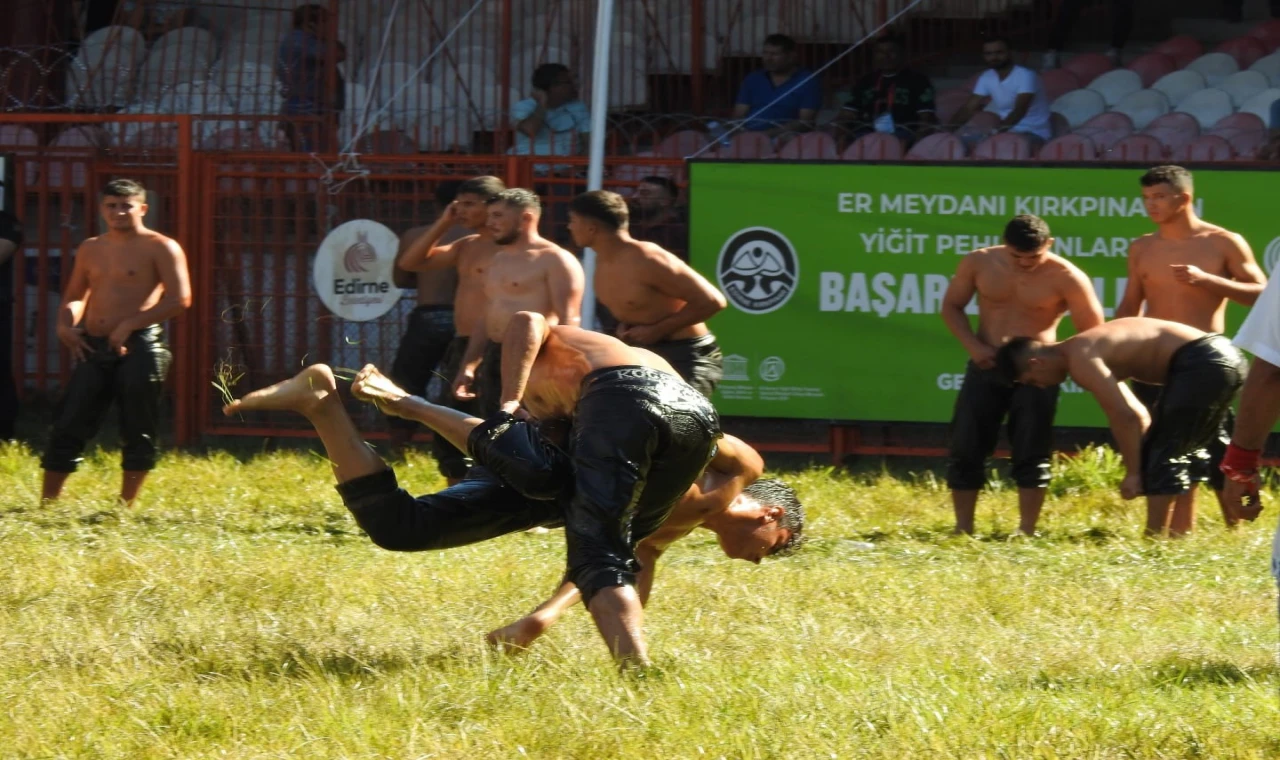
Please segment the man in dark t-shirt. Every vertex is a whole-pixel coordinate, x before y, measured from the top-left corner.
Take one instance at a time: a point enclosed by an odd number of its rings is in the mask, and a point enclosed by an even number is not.
[[[852,90],[852,98],[841,111],[836,124],[856,138],[874,131],[895,134],[908,145],[928,132],[930,127],[937,123],[935,111],[935,90],[929,78],[920,72],[903,68],[903,49],[901,41],[896,37],[885,37],[876,42],[875,57],[876,71],[862,78]]]

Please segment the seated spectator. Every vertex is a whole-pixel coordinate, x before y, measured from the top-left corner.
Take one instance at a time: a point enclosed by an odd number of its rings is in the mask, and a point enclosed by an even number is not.
[[[1038,75],[1028,68],[1014,64],[1009,42],[1002,38],[993,38],[983,45],[983,58],[990,68],[982,73],[970,98],[951,120],[951,127],[961,127],[989,101],[986,109],[997,114],[1002,119],[995,132],[1007,131],[1025,135],[1036,147],[1051,138],[1051,114],[1048,100]],[[977,142],[989,135],[976,133],[959,135],[965,142]]]
[[[931,130],[937,123],[935,111],[935,90],[929,77],[919,72],[903,67],[904,52],[902,40],[895,36],[885,36],[877,42],[874,55],[875,72],[864,77],[852,88],[852,97],[839,114],[835,125],[851,134],[855,139],[873,131],[895,134],[908,145]]]
[[[649,176],[642,179],[630,199],[630,233],[636,239],[655,243],[683,260],[688,261],[688,229],[684,216],[676,205],[680,190],[672,180],[661,176]]]
[[[579,99],[577,85],[572,73],[566,66],[556,63],[548,63],[537,67],[532,76],[533,96],[517,102],[512,108],[512,121],[515,125],[515,145],[511,152],[517,155],[572,155],[582,153],[587,142],[580,137],[590,131],[590,112],[585,103]]]
[[[736,99],[733,114],[735,120],[748,119],[743,129],[763,132],[772,138],[787,132],[802,132],[810,130],[824,99],[819,80],[811,75],[811,71],[796,64],[796,42],[788,36],[773,33],[765,39],[762,57],[763,68],[747,76],[743,81]]]
[[[345,83],[336,71],[336,87],[328,87],[328,67],[346,59],[345,47],[336,40],[331,43],[325,39],[329,21],[327,9],[319,4],[299,5],[293,12],[293,29],[282,38],[278,46],[276,63],[278,75],[283,84],[284,104],[281,112],[286,118],[282,125],[296,151],[311,151],[324,149],[321,124],[336,123],[336,116],[345,106]],[[292,121],[288,116],[321,117],[315,119]]]

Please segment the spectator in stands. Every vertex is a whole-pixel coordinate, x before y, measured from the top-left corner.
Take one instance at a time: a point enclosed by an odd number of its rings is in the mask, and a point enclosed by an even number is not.
[[[889,35],[881,38],[876,44],[874,56],[875,72],[864,77],[853,87],[851,99],[840,112],[836,122],[837,127],[850,133],[850,137],[857,138],[874,131],[894,134],[908,146],[938,123],[935,111],[935,90],[929,77],[915,70],[904,68],[904,46],[900,37]]]
[[[636,239],[655,243],[683,260],[688,261],[688,232],[687,223],[681,210],[677,205],[680,189],[671,179],[660,176],[644,177],[631,197],[630,204],[631,221],[630,233]]]
[[[533,95],[518,102],[512,107],[512,120],[515,124],[515,145],[512,152],[517,155],[571,155],[582,153],[586,142],[579,137],[590,131],[590,113],[585,103],[579,99],[577,84],[571,71],[564,64],[549,63],[538,66],[532,77]]]
[[[11,343],[14,321],[12,294],[13,290],[13,273],[16,268],[15,262],[22,260],[19,250],[23,240],[22,226],[14,216],[6,211],[0,209],[0,441],[13,439],[18,409],[16,390],[11,362]]]
[[[957,128],[965,124],[987,102],[986,110],[996,113],[1001,119],[996,132],[1011,132],[1024,135],[1037,147],[1052,137],[1049,102],[1038,75],[1030,69],[1013,63],[1011,44],[1004,38],[992,38],[983,45],[983,58],[990,68],[982,73],[969,100],[952,118],[951,126]],[[960,136],[967,141],[976,141],[988,135],[972,133]]]
[[[796,42],[786,35],[772,34],[764,40],[762,59],[763,68],[747,76],[743,81],[736,99],[733,114],[735,120],[747,119],[744,128],[750,131],[760,131],[772,138],[785,133],[805,132],[811,129],[824,100],[819,80],[807,69],[796,65]]]
[[[293,28],[281,39],[277,51],[277,72],[284,85],[283,127],[295,150],[310,151],[323,149],[321,124],[336,125],[338,113],[345,107],[345,84],[339,73],[335,72],[336,86],[328,87],[328,68],[346,59],[346,51],[341,42],[326,40],[329,18],[326,8],[319,4],[299,5],[293,12]],[[296,122],[291,117],[321,117]]]
[[[1050,36],[1049,49],[1045,54],[1042,64],[1042,69],[1054,69],[1060,65],[1060,53],[1065,47],[1069,36],[1085,3],[1084,0],[1062,0]],[[1110,3],[1111,11],[1111,45],[1106,54],[1115,63],[1119,66],[1123,49],[1131,34],[1134,22],[1135,0],[1114,0]]]

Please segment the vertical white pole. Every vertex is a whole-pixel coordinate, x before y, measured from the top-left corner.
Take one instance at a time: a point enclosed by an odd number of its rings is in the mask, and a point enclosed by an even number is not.
[[[614,6],[613,0],[598,0],[592,81],[591,124],[589,139],[589,159],[587,190],[600,190],[603,183],[605,140],[607,126],[606,122],[609,100],[609,80],[612,19]],[[596,330],[594,282],[595,252],[589,248],[584,251],[585,286],[582,313],[582,327]]]

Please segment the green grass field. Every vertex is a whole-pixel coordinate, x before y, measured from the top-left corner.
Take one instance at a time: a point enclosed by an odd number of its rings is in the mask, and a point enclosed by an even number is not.
[[[1277,509],[1235,534],[1224,532],[1215,507],[1205,508],[1196,534],[1176,542],[1140,539],[1143,507],[1115,496],[1116,461],[1102,451],[1061,462],[1038,539],[1007,540],[1017,521],[1012,490],[998,488],[979,505],[979,539],[953,538],[946,492],[932,475],[842,474],[820,469],[787,474],[809,506],[811,540],[797,555],[755,566],[722,558],[709,532],[693,536],[667,554],[647,616],[655,671],[643,678],[619,677],[581,607],[527,653],[502,656],[486,649],[483,633],[524,613],[555,585],[563,565],[563,534],[516,534],[485,545],[433,554],[396,554],[377,549],[360,533],[337,498],[325,461],[307,453],[281,452],[254,457],[168,455],[131,512],[116,508],[117,455],[98,454],[70,481],[62,503],[37,508],[38,462],[24,447],[0,448],[0,537],[5,567],[0,597],[0,758],[1274,758],[1280,756],[1280,678],[1275,588],[1266,571]],[[398,471],[406,487],[427,492],[441,485],[430,458],[413,456]]]

